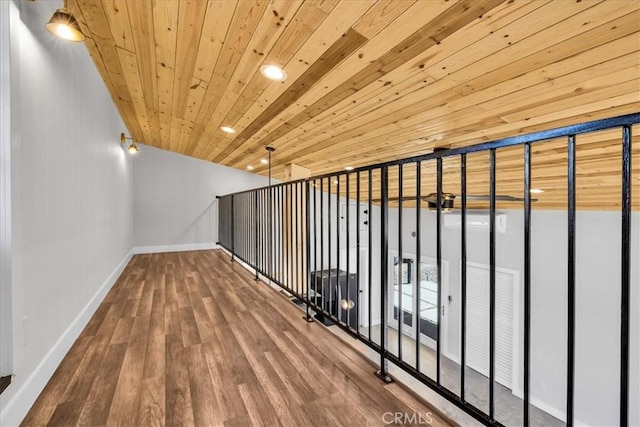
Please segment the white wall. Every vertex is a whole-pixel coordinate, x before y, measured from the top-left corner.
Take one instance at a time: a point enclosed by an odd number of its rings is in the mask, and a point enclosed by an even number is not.
[[[142,146],[141,151],[134,160],[134,237],[135,246],[140,247],[193,246],[210,247],[217,242],[217,205],[216,196],[268,185],[268,179],[260,175],[254,174],[147,146]]]
[[[615,425],[618,421],[620,305],[620,213],[579,211],[576,215],[576,371],[575,418],[592,425]],[[558,416],[563,417],[566,395],[567,287],[567,211],[534,211],[532,215],[532,240],[531,395],[541,407]],[[640,253],[640,213],[634,213],[632,225],[632,266],[631,425],[640,425],[640,416],[637,404],[640,400],[638,372],[640,324],[639,320],[640,304],[639,275]],[[460,230],[442,229],[442,247],[443,259],[449,261],[450,293],[453,300],[449,306],[448,351],[457,358],[459,351],[459,324]],[[518,211],[505,211],[508,218],[507,234],[496,234],[496,252],[497,266],[519,271],[523,281],[523,213]],[[489,264],[488,232],[468,231],[467,256],[468,262]],[[422,209],[422,256],[435,257],[435,213]],[[415,229],[415,209],[405,209],[403,215],[403,251],[415,254],[415,239],[410,235]],[[397,229],[398,219],[397,209],[390,211],[390,230]],[[397,236],[390,240],[390,249],[397,250]],[[521,325],[519,347],[521,352],[523,334]]]
[[[93,312],[119,272],[118,267],[128,260],[133,235],[132,196],[132,164],[120,147],[119,134],[125,127],[84,45],[64,42],[45,31],[44,25],[61,2],[21,2],[11,3],[20,10],[21,19],[11,19],[11,37],[16,46],[11,53],[12,68],[18,69],[11,76],[11,97],[18,102],[12,112],[12,161],[13,269],[12,286],[14,378],[12,384],[0,396],[0,425],[13,425],[21,420]]]
[[[11,125],[11,68],[10,55],[11,49],[10,22],[12,10],[15,6],[9,2],[0,2],[0,376],[10,375],[12,371],[12,338],[11,299],[12,244],[11,231]]]

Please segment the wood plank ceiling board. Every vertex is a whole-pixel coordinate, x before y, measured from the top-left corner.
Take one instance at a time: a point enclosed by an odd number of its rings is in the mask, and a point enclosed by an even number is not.
[[[417,123],[428,123],[440,109],[431,109],[441,103],[445,103],[449,100],[436,96],[432,96],[428,98],[428,102],[420,101],[410,106],[400,110],[394,108],[393,113],[376,119],[377,128],[375,129],[377,136],[381,136],[380,129],[384,124],[389,123],[395,125],[389,127],[390,134],[398,130],[395,124],[401,118],[406,117]],[[365,115],[360,122],[351,118],[345,126],[352,129],[351,133],[341,132],[347,129],[333,126],[332,133],[323,132],[323,138],[337,144],[341,144],[346,140],[350,140],[352,143],[357,141],[353,136],[363,136],[362,129],[372,128],[371,122],[365,121],[363,124],[362,121],[369,119],[370,115]],[[410,102],[411,96],[402,98],[398,101],[404,104]],[[436,93],[437,84],[428,89],[432,91],[426,94]],[[319,149],[317,140],[311,145],[314,149]],[[362,123],[362,128],[353,128],[354,124]],[[476,115],[470,114],[466,116],[471,118],[476,119]],[[417,114],[423,110],[428,111],[423,115]],[[306,153],[295,153],[299,158]],[[420,131],[424,134],[427,129],[421,128]],[[439,86],[444,87],[446,82]]]
[[[216,131],[222,124],[228,126],[232,123],[224,123],[220,120],[232,107],[242,93],[247,83],[246,77],[259,73],[260,60],[273,46],[290,23],[297,10],[301,7],[302,3],[298,1],[290,1],[284,0],[275,2],[267,7],[256,11],[252,8],[238,13],[238,19],[250,22],[246,15],[251,16],[254,12],[262,13],[262,15],[255,14],[255,29],[247,33],[251,38],[244,49],[238,56],[235,67],[231,67],[222,62],[226,72],[231,72],[228,77],[219,81],[219,90],[224,92],[224,96],[216,103],[205,104],[207,108],[200,110],[198,123],[206,123],[208,128],[215,127]],[[185,151],[188,155],[193,153],[200,138],[206,130],[206,126],[200,126],[198,130],[190,136],[188,145],[185,145]],[[207,120],[201,119],[208,116]]]
[[[159,125],[160,141],[153,144],[164,149],[170,149],[172,113],[172,102],[176,63],[176,45],[178,25],[179,2],[155,2],[153,9],[155,51],[158,92]]]
[[[87,37],[86,45],[132,137],[146,144],[243,169],[253,164],[256,173],[267,174],[267,168],[260,163],[266,145],[274,146],[273,176],[282,180],[287,163],[296,163],[318,174],[427,153],[439,146],[461,147],[499,138],[640,111],[640,4],[635,0],[606,1],[490,0],[375,1],[371,0],[292,1],[282,0],[218,1],[208,0],[130,2],[123,0],[70,0],[68,7],[74,13]],[[585,137],[583,159],[577,170],[581,177],[578,208],[614,207],[620,173],[617,138],[601,133]],[[541,196],[535,208],[561,208],[566,190],[566,152],[550,142],[533,176],[552,191]],[[521,191],[521,150],[499,155],[498,176],[506,176],[505,191]],[[469,165],[470,191],[486,189],[485,165]],[[288,80],[273,83],[260,74],[262,64],[278,64],[287,71]],[[235,127],[237,134],[226,134],[219,129],[223,125]],[[406,191],[416,185],[411,177]],[[455,161],[446,166],[457,172]],[[460,185],[447,177],[448,185]]]
[[[423,101],[421,101],[416,105],[417,111],[424,109],[429,108],[429,106],[425,106]],[[437,104],[444,101],[436,100],[434,101],[432,97],[430,100],[432,105],[439,105]],[[400,101],[405,104],[408,103],[407,96],[403,96]],[[335,132],[337,132],[336,128],[336,123],[332,123],[332,127],[333,127]],[[418,98],[420,99],[424,98],[424,95],[418,93]],[[351,117],[348,124],[353,125],[354,121]],[[325,129],[320,129],[324,134]],[[388,119],[392,121],[395,121],[395,117],[394,119]],[[345,137],[350,138],[350,134]],[[407,114],[411,115],[414,113],[409,113]],[[370,116],[366,116],[365,119],[369,117]]]
[[[238,111],[235,115],[225,118],[225,123],[234,123],[238,130],[244,129],[260,116],[270,104],[290,90],[300,76],[308,70],[309,65],[322,60],[323,51],[316,46],[324,46],[341,37],[349,28],[356,16],[359,16],[371,6],[372,2],[353,2],[360,8],[355,8],[350,3],[348,10],[338,5],[328,16],[323,10],[316,8],[312,2],[305,3],[294,20],[294,25],[290,25],[285,31],[272,51],[267,56],[264,63],[286,64],[286,68],[290,77],[289,82],[273,83],[265,79],[260,73],[256,73],[240,98],[240,105],[235,104],[230,111]],[[221,144],[213,148],[206,159],[211,160],[227,147]],[[218,122],[213,120],[207,130],[206,136],[211,136],[214,132],[218,132]],[[263,94],[258,90],[252,98],[249,89],[257,88],[261,86],[265,88]],[[329,28],[325,28],[326,21],[331,24]],[[335,14],[337,19],[327,20]],[[268,128],[261,131],[268,134]],[[243,149],[248,150],[247,146],[243,144]],[[314,48],[305,48],[308,44]],[[234,141],[234,145],[239,145],[238,141]]]
[[[213,76],[214,70],[219,60],[231,22],[236,11],[236,5],[232,2],[213,2],[208,5],[198,48],[195,67],[189,95],[187,110],[181,131],[178,149],[184,148],[188,140],[201,125],[197,119],[202,107],[205,96],[211,99],[216,96],[210,92],[215,90]],[[185,122],[189,124],[189,129],[185,128]]]
[[[259,142],[263,145],[269,145],[276,139],[285,135],[292,129],[302,124],[312,117],[346,98],[399,66],[406,61],[412,59],[472,20],[475,19],[488,9],[497,5],[500,1],[477,3],[461,1],[452,5],[405,39],[401,41],[381,55],[353,74],[351,69],[343,75],[350,76],[340,85],[336,86],[321,98],[280,126]],[[298,157],[299,153],[294,151],[284,162],[286,163],[292,159]],[[220,161],[225,160],[221,155],[215,160]]]
[[[142,96],[146,110],[151,137],[151,141],[160,141],[159,104],[157,71],[155,50],[155,36],[152,6],[152,2],[128,2],[125,7],[128,12],[131,31],[134,35],[133,39],[135,48],[138,70],[142,91]]]
[[[69,0],[68,5],[69,10],[74,14],[87,38],[85,44],[109,91],[123,119],[132,132],[138,135],[142,134],[135,114],[132,101],[118,60],[115,43],[106,33],[98,33],[104,30],[106,18],[100,4],[92,4],[82,0]],[[83,14],[83,10],[89,14],[86,19]],[[96,40],[100,41],[101,49],[97,45]],[[86,7],[81,8],[79,1]],[[98,32],[97,34],[92,33],[92,29]]]
[[[299,84],[305,84],[307,89],[292,107],[288,109],[285,117],[274,117],[269,124],[265,125],[260,133],[256,133],[245,143],[251,148],[256,147],[263,147],[266,142],[262,139],[278,129],[293,131],[301,128],[304,122],[295,127],[291,122],[292,115],[298,117],[311,105],[319,101],[326,93],[327,89],[339,86],[341,82],[336,76],[354,72],[354,68],[361,69],[390,47],[379,44],[381,39],[387,44],[394,44],[411,33],[421,25],[414,18],[416,13],[438,12],[433,2],[414,3],[410,2],[394,2],[394,9],[375,7],[381,4],[387,7],[389,3],[378,3],[369,9],[361,17],[353,16],[358,19],[353,24],[353,31],[358,34],[357,30],[362,28],[369,37],[375,37],[379,35],[374,29],[384,30],[391,21],[395,22],[396,17],[409,18],[401,22],[399,26],[403,31],[396,31],[371,41],[363,35],[363,46],[350,53],[344,50],[343,62],[336,63],[335,70],[320,77],[313,88],[304,78]],[[228,155],[235,158],[243,157],[243,146]],[[316,62],[326,62],[328,51],[319,58]],[[362,21],[374,25],[372,29],[363,28]],[[295,141],[294,137],[289,137],[288,141]],[[234,160],[229,160],[229,164],[234,164]],[[310,114],[308,118],[312,119],[314,115]],[[343,34],[353,34],[348,31]],[[331,47],[335,50],[336,44]],[[284,147],[277,146],[278,150]],[[445,2],[437,4],[442,6]],[[407,13],[407,8],[412,13]],[[417,11],[416,6],[420,7]]]

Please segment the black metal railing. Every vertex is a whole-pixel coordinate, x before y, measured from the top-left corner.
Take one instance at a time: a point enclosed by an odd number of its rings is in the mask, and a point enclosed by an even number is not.
[[[513,326],[522,330],[521,423],[530,426],[531,409],[532,235],[532,160],[536,157],[532,147],[542,147],[549,141],[565,140],[566,156],[567,264],[566,277],[566,425],[574,425],[576,339],[576,145],[582,134],[620,129],[621,216],[620,307],[619,425],[629,426],[629,358],[631,264],[631,126],[640,122],[639,113],[497,140],[463,148],[438,150],[433,153],[251,190],[219,197],[219,244],[253,269],[257,280],[260,275],[291,293],[306,305],[307,317],[338,327],[376,351],[380,358],[378,377],[390,382],[387,363],[393,363],[487,426],[514,422],[502,419],[496,385],[497,305],[497,207],[505,205],[497,190],[499,157],[503,152],[518,153],[521,176],[518,197],[512,199],[522,216],[522,298],[521,324]],[[469,185],[477,183],[480,169],[486,174],[487,229],[488,305],[488,342],[481,343],[488,353],[488,371],[481,375],[469,366],[470,344],[477,332],[469,330],[470,306],[477,301],[469,299],[469,244],[472,237],[467,226],[476,196],[467,193]],[[459,343],[459,361],[443,354],[443,309],[449,302],[443,292],[446,271],[444,249],[451,255],[453,242],[459,262],[460,322],[451,333]],[[444,213],[452,207],[446,202],[451,185],[460,192],[460,228],[454,242],[444,239]],[[478,383],[484,377],[486,399],[480,398],[470,382]]]

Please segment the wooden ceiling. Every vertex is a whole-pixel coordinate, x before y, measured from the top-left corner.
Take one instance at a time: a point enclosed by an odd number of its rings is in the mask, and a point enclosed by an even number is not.
[[[581,1],[425,0],[212,1],[198,0],[184,1],[69,0],[68,8],[74,13],[87,37],[86,44],[132,136],[146,144],[242,169],[252,164],[256,173],[266,174],[265,146],[276,147],[273,160],[274,177],[284,179],[284,165],[292,163],[311,169],[313,175],[431,152],[436,146],[464,146],[502,137],[640,111],[640,2],[636,0]],[[620,163],[619,132],[604,132],[578,139],[578,207],[584,209],[612,209],[620,205]],[[566,207],[566,150],[561,143],[537,144],[534,155],[534,185],[545,190],[536,206],[547,208]],[[498,152],[498,192],[522,192],[522,149]],[[469,193],[487,193],[486,155],[470,168]],[[285,82],[271,82],[258,71],[262,64],[280,64],[289,75]],[[444,187],[448,191],[457,192],[457,173],[449,173]],[[640,158],[633,162],[634,186],[640,190]],[[238,131],[230,135],[219,130],[223,124]],[[640,210],[640,191],[635,191],[634,208]]]

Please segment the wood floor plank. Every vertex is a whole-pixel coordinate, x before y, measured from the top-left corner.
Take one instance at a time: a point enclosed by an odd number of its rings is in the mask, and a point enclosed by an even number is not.
[[[218,250],[140,255],[134,256],[23,421],[23,425],[33,425],[238,426],[259,425],[270,426],[383,425],[384,412],[437,413],[400,387],[387,387],[372,375],[375,367],[357,351],[320,324],[304,322],[300,309],[267,284],[255,281],[252,274]],[[439,426],[452,425],[439,416],[432,425]]]
[[[180,337],[167,336],[166,353],[165,379],[166,383],[165,394],[166,416],[165,420],[167,425],[194,425],[193,412],[192,407],[188,373],[186,366],[185,350]]]
[[[47,425],[53,427],[57,426],[70,425],[75,425],[79,417],[83,402],[84,401],[69,401],[57,405],[56,409]]]
[[[78,424],[81,425],[93,426],[106,424],[118,379],[117,374],[120,370],[122,366],[126,352],[127,344],[122,344],[110,345],[102,365],[95,375],[95,380],[85,400],[79,419]]]
[[[146,343],[134,342],[128,346],[125,355],[119,375],[107,421],[107,424],[116,425],[128,425],[132,423],[132,417],[136,414],[139,403],[139,393],[141,386],[144,363],[144,358],[146,350]]]
[[[165,423],[165,401],[164,376],[158,376],[156,377],[143,379],[141,384],[139,404],[136,417],[135,425],[144,426],[163,426]]]
[[[202,349],[202,345],[198,344],[187,348],[188,368],[189,381],[193,412],[195,425],[201,426],[218,425],[223,423],[222,415],[214,395],[215,391],[213,384],[209,381],[202,381],[203,378],[209,378],[209,370],[206,358]]]

